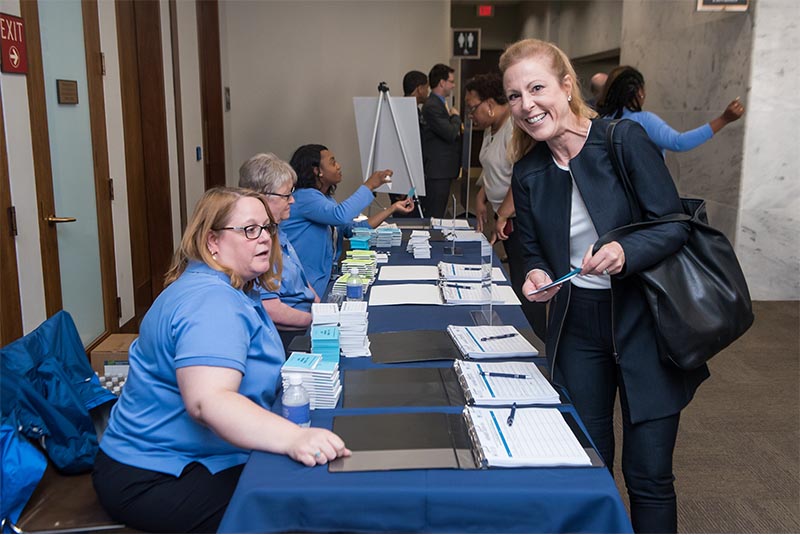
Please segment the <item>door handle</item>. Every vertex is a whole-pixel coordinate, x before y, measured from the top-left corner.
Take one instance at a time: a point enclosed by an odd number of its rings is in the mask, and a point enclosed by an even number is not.
[[[75,222],[77,218],[71,217],[57,217],[53,215],[52,215],[45,218],[46,221],[52,224],[60,223],[64,223]]]

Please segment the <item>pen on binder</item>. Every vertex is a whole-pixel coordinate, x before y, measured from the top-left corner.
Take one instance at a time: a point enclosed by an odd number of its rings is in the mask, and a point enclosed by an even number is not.
[[[513,403],[511,409],[510,415],[507,419],[507,426],[512,426],[514,422],[515,415],[516,409],[516,403]]]
[[[517,336],[517,333],[509,333],[505,334],[485,337],[481,337],[480,341],[487,341],[510,338]]]
[[[471,271],[479,271],[483,268],[479,267],[465,267],[462,269],[466,270]]]
[[[531,378],[529,375],[523,374],[506,373],[498,372],[490,372],[480,371],[480,375],[487,377],[499,377],[506,378],[523,379],[527,379]]]
[[[465,289],[474,289],[473,287],[468,285],[450,284],[445,284],[445,286],[450,288]]]

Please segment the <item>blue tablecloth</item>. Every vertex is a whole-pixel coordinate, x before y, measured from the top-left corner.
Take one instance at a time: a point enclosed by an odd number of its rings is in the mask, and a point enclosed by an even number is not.
[[[459,470],[416,470],[346,473],[331,473],[323,466],[308,468],[282,455],[254,452],[247,463],[220,527],[220,532],[295,532],[518,533],[522,532],[577,533],[631,533],[631,525],[613,479],[606,468],[550,468]],[[369,311],[369,332],[377,332],[444,328],[449,324],[473,325],[470,311],[481,309],[476,306],[403,306],[371,307]],[[312,425],[331,429],[334,415],[386,412],[413,412],[426,411],[461,412],[459,407],[415,407],[411,408],[318,410],[313,412]],[[458,258],[441,257],[444,243],[433,243],[431,264],[442,260],[475,264],[477,255],[469,250],[474,244],[460,244],[465,256]],[[505,324],[528,327],[520,308],[515,306],[493,307]],[[342,359],[342,369],[360,369],[379,366],[365,359]],[[391,264],[420,263],[409,257],[404,248],[392,248]],[[572,406],[563,406],[562,411],[573,412]]]

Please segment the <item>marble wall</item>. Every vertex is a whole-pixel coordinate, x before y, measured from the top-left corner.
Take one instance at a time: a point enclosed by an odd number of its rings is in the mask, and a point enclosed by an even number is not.
[[[797,218],[800,213],[800,155],[797,130],[800,119],[800,104],[797,93],[800,83],[800,28],[800,3],[795,0],[757,0],[755,6],[749,99],[744,132],[744,149],[736,242],[737,252],[747,277],[753,299],[771,300],[800,299],[800,225]]]
[[[695,128],[720,115],[730,101],[739,96],[748,107],[748,83],[750,76],[750,53],[752,42],[753,12],[737,13],[697,12],[695,0],[675,0],[660,2],[645,0],[624,0],[620,62],[636,67],[643,73],[646,83],[646,100],[644,108],[658,115],[677,130],[683,131]],[[744,119],[726,126],[704,145],[683,153],[667,152],[667,162],[682,196],[706,198],[710,221],[734,242],[739,201],[745,124],[749,116],[745,115]]]

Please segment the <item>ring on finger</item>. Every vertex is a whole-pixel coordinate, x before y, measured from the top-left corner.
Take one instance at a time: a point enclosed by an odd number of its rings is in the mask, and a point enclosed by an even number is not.
[[[317,458],[321,457],[322,453],[321,451],[317,451],[314,455],[315,459],[319,459]]]
[[[607,268],[603,270],[603,274],[607,276],[611,275],[610,274],[608,269]]]

